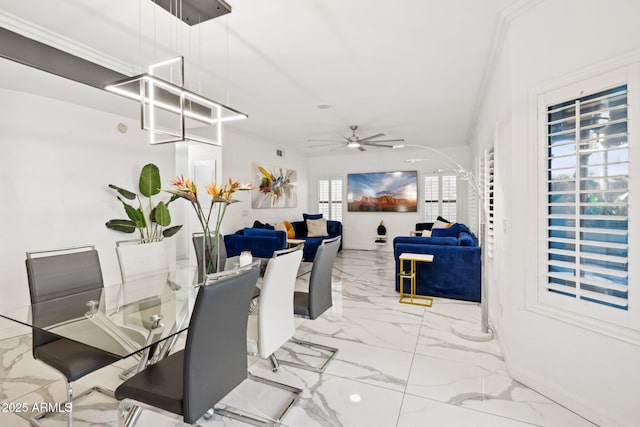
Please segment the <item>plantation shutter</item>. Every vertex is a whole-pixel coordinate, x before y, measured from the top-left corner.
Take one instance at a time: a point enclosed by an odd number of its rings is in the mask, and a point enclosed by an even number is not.
[[[332,220],[342,221],[342,199],[343,183],[342,179],[320,179],[318,182],[318,212],[323,214],[323,217]]]
[[[343,183],[342,179],[331,179],[331,213],[330,218],[333,220],[342,221],[342,201],[343,187]]]
[[[627,134],[627,85],[614,88],[547,107],[547,196],[547,244],[547,271],[546,290],[550,293],[621,310],[628,310],[628,204],[629,148]]]
[[[425,222],[434,222],[439,215],[452,222],[455,222],[457,217],[457,177],[454,175],[433,175],[429,176],[424,176],[424,218]]]
[[[424,198],[425,202],[424,207],[424,218],[425,222],[434,222],[439,214],[439,187],[438,176],[424,176]]]
[[[483,192],[483,202],[486,215],[486,255],[492,258],[494,255],[495,230],[494,219],[494,148],[492,147],[485,151],[480,163],[481,175],[481,180]]]
[[[457,187],[456,189],[457,177],[454,175],[442,175],[441,180],[442,208],[441,215],[452,223],[457,221]]]

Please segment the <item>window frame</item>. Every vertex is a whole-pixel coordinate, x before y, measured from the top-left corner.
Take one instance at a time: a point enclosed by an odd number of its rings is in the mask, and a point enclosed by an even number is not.
[[[332,177],[319,177],[317,181],[317,202],[318,212],[322,212],[326,219],[331,220],[342,221],[344,210],[344,177],[330,176]],[[321,188],[322,182],[328,182],[328,201],[321,201]],[[341,191],[339,195],[334,195],[333,186],[333,181],[340,181]],[[328,209],[328,214],[324,215],[324,210],[320,209],[321,203],[327,203]],[[334,212],[339,212],[339,217],[334,216]],[[334,211],[334,205],[339,205],[338,209]]]
[[[527,309],[590,330],[636,344],[640,344],[640,285],[634,285],[640,275],[640,264],[632,264],[631,259],[638,259],[640,240],[631,238],[639,231],[640,220],[630,214],[628,227],[629,237],[628,269],[629,283],[628,299],[629,309],[625,311],[569,298],[546,291],[547,277],[547,210],[548,206],[547,179],[548,160],[547,155],[547,106],[553,105],[626,84],[628,93],[627,118],[638,116],[640,101],[640,64],[637,57],[632,61],[619,64],[617,68],[582,73],[555,83],[530,91],[530,117],[534,118],[536,123],[532,137],[534,141],[537,177],[535,188],[537,192],[537,278],[534,289],[527,293]],[[629,120],[627,129],[629,145],[629,211],[636,210],[640,193],[640,176],[632,177],[632,168],[640,164],[640,139],[634,136],[640,134],[640,122],[636,120]]]
[[[439,215],[452,222],[457,222],[459,214],[459,204],[460,200],[459,195],[459,180],[456,174],[452,172],[440,172],[435,171],[431,172],[422,173],[422,217],[424,222],[434,222]],[[430,219],[426,217],[427,211],[426,189],[427,187],[426,182],[427,178],[432,178],[437,176],[437,187],[438,195],[437,200],[433,199],[428,203],[437,203],[437,213],[436,218]],[[443,197],[443,177],[452,177],[455,185],[455,200],[447,199],[447,202]],[[444,206],[449,203],[455,203],[455,218],[450,218],[443,214]]]

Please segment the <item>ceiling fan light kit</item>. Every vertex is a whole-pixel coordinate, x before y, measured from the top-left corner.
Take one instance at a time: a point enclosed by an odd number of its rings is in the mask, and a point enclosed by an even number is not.
[[[384,137],[385,133],[380,133],[363,138],[361,138],[355,133],[359,126],[351,125],[350,128],[353,134],[343,139],[345,140],[317,139],[309,139],[309,142],[320,142],[324,144],[313,144],[308,146],[311,148],[324,148],[339,145],[348,148],[357,149],[362,152],[366,151],[366,147],[389,148],[400,148],[395,145],[404,145],[400,144],[391,145],[381,144],[382,143],[389,143],[404,142],[404,139],[395,139],[381,140],[376,138]],[[335,148],[331,150],[332,152]]]

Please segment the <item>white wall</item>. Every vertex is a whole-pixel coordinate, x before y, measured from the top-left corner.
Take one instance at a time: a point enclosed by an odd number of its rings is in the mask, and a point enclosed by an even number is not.
[[[255,178],[255,163],[297,170],[297,206],[293,208],[267,208],[253,209],[251,202],[251,192],[236,192],[237,198],[242,202],[229,206],[223,225],[226,234],[233,233],[239,229],[251,226],[255,220],[265,223],[275,224],[284,220],[293,221],[302,221],[302,213],[308,212],[308,205],[310,200],[308,170],[308,160],[304,154],[293,149],[285,149],[285,157],[278,157],[275,150],[279,148],[273,141],[247,134],[237,130],[243,125],[239,121],[235,129],[230,126],[225,127],[224,134],[222,172],[222,179],[226,181],[230,178],[244,182],[251,182],[255,185],[260,184]]]
[[[495,72],[482,105],[479,124],[473,137],[474,152],[478,153],[493,140],[496,127],[496,256],[490,269],[490,296],[492,323],[504,348],[508,368],[513,377],[600,425],[619,426],[636,426],[640,417],[640,409],[636,397],[640,383],[640,374],[636,368],[640,355],[640,347],[635,344],[578,327],[531,310],[531,293],[537,282],[537,230],[530,225],[537,223],[537,175],[534,146],[538,143],[531,130],[537,120],[530,108],[532,94],[536,88],[604,64],[610,59],[640,47],[640,27],[636,24],[640,13],[640,2],[616,0],[605,3],[593,0],[533,1],[534,7],[520,16],[511,18],[503,50],[496,64]],[[630,285],[637,285],[637,279],[631,278]]]
[[[168,184],[175,171],[173,145],[151,146],[147,143],[148,136],[141,131],[137,120],[54,99],[1,88],[2,112],[0,116],[0,181],[1,185],[0,222],[0,291],[4,297],[0,301],[0,309],[27,304],[29,300],[24,260],[26,251],[57,248],[86,244],[95,244],[100,256],[105,284],[112,284],[121,282],[115,251],[115,241],[136,237],[107,229],[103,223],[112,218],[126,218],[123,209],[107,185],[111,183],[136,191],[141,166],[151,161],[160,167],[164,185]],[[81,85],[88,101],[93,96],[108,96],[103,92]],[[42,73],[42,79],[52,79],[53,84],[67,84],[57,77]],[[124,134],[118,132],[117,125],[124,122],[130,130]],[[123,111],[128,111],[128,104],[123,104]],[[124,103],[132,102],[121,98]]]
[[[349,173],[394,171],[403,170],[418,170],[418,213],[366,212],[347,212],[346,198],[343,202],[343,247],[349,249],[362,249],[367,250],[378,248],[374,243],[377,227],[382,219],[387,229],[388,243],[381,250],[392,251],[392,241],[396,236],[409,234],[417,222],[423,222],[423,211],[420,199],[422,192],[422,173],[431,172],[440,168],[452,167],[446,159],[426,150],[411,150],[407,149],[391,150],[381,149],[374,152],[372,148],[366,152],[355,152],[351,154],[330,155],[311,158],[309,164],[309,198],[311,205],[317,202],[317,182],[319,178],[338,177],[343,178],[345,193],[347,186],[347,177]],[[465,168],[469,168],[469,147],[438,148],[444,153]],[[469,222],[465,216],[467,200],[465,186],[460,184],[458,211],[460,215],[459,222]],[[406,159],[424,158],[425,162],[407,163]],[[310,211],[317,211],[317,207],[309,206]]]

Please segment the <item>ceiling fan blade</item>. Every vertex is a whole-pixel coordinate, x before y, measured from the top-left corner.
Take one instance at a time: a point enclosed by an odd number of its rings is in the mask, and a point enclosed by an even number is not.
[[[390,139],[388,140],[381,140],[365,142],[365,144],[370,145],[376,144],[379,143],[399,142],[403,142],[406,140],[402,139]]]
[[[316,144],[309,145],[308,147],[311,148],[321,148],[335,146],[339,145],[343,145],[346,143],[342,142],[336,142],[334,143]]]
[[[333,139],[308,139],[308,142],[339,142],[341,143],[345,141]]]
[[[393,145],[389,145],[373,143],[366,143],[362,145],[364,145],[368,147],[388,148],[394,148],[394,146]]]
[[[366,151],[366,149],[362,146],[358,146],[357,149],[362,152]]]
[[[384,136],[386,135],[384,133],[380,133],[375,135],[374,135],[364,138],[363,138],[359,140],[360,142],[365,141],[369,141],[369,140]]]

